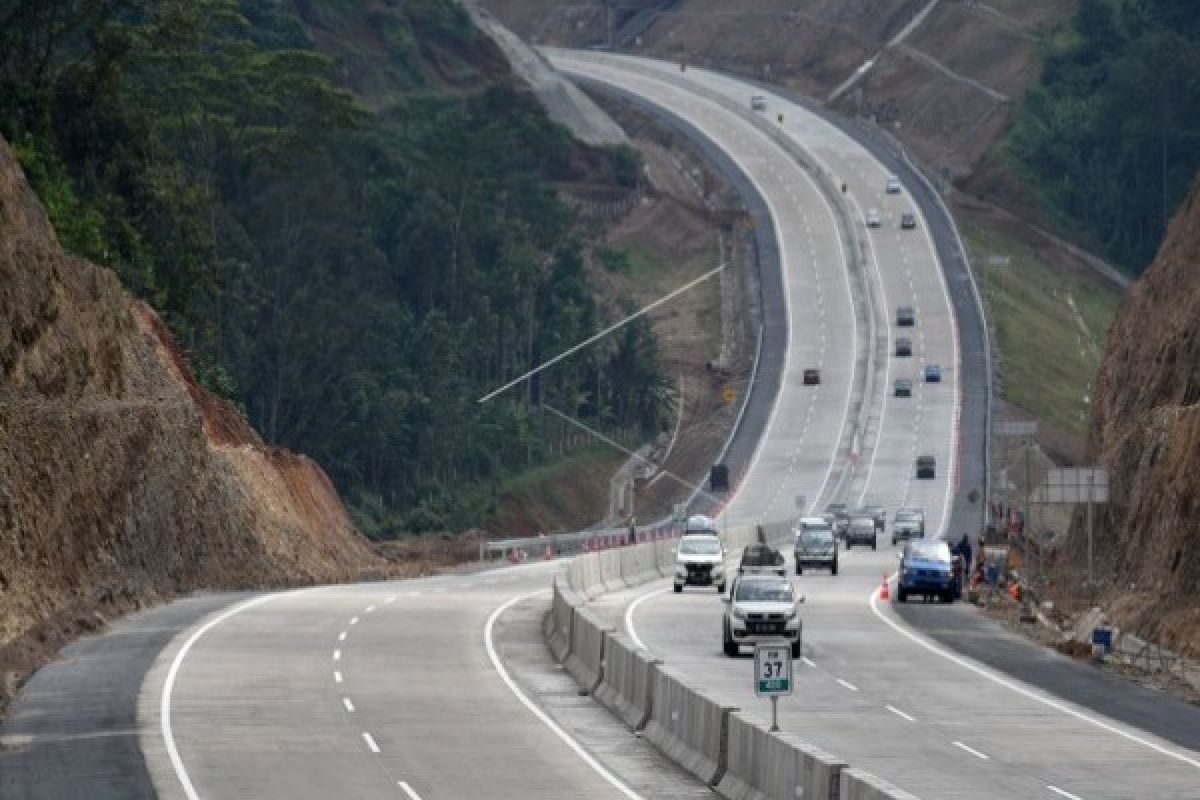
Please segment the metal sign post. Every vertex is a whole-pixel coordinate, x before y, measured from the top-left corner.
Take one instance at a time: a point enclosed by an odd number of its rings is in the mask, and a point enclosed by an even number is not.
[[[1109,477],[1107,468],[1092,466],[1049,470],[1045,482],[1037,494],[1040,502],[1052,504],[1086,504],[1087,548],[1087,580],[1089,593],[1094,594],[1093,550],[1093,505],[1107,503],[1109,492]]]
[[[793,666],[790,643],[784,641],[759,643],[755,647],[755,695],[770,697],[772,706],[772,722],[770,730],[774,732],[779,731],[777,710],[779,696],[793,694]]]

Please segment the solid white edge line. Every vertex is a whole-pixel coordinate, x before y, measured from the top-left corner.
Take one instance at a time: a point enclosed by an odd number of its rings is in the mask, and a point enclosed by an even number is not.
[[[1082,798],[1053,785],[1047,785],[1046,788],[1052,792],[1068,799],[1069,800],[1083,800]]]
[[[640,796],[602,765],[571,736],[526,696],[501,662],[493,642],[494,628],[497,620],[511,607],[533,597],[550,592],[550,589],[542,589],[512,598],[495,609],[489,617],[485,626],[484,639],[485,648],[494,668],[501,679],[522,705],[544,724],[582,760],[607,782],[623,795],[631,800],[643,800]]]
[[[977,750],[976,750],[960,741],[953,741],[952,744],[982,760],[988,760],[989,756]]]
[[[417,793],[409,784],[403,781],[398,781],[398,786],[407,796],[411,800],[421,800],[420,796]]]
[[[916,721],[914,717],[906,713],[891,705],[886,705],[885,708],[894,714],[899,716],[910,722],[914,722]]]
[[[988,669],[942,648],[891,619],[878,608],[879,588],[870,595],[869,605],[877,617],[896,632],[929,651],[979,675],[994,683],[1053,709],[1150,749],[1200,770],[1200,761],[1143,738],[1096,717],[1091,716],[1040,693],[994,673]]]
[[[186,797],[190,800],[199,800],[199,796],[183,763],[173,736],[171,717],[172,692],[181,666],[188,653],[197,641],[210,630],[236,614],[253,607],[270,601],[286,593],[264,595],[248,600],[214,617],[199,628],[189,637],[174,658],[166,676],[161,694],[160,705],[160,727],[169,759]]]
[[[373,753],[378,754],[381,752],[379,747],[370,733],[366,731],[362,732],[362,737],[368,747]]]
[[[634,614],[641,603],[655,596],[665,593],[671,589],[671,587],[664,587],[647,593],[643,594],[636,599],[627,607],[624,620],[626,631],[635,645],[640,649],[649,651],[649,649],[645,644],[638,634],[633,619]]]

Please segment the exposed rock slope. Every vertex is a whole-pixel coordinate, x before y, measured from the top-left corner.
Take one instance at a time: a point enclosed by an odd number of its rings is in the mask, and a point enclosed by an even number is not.
[[[374,573],[381,565],[353,528],[334,489],[316,464],[303,457],[266,447],[230,406],[198,389],[160,319],[125,295],[114,273],[63,253],[35,194],[30,190],[7,144],[0,140],[0,679],[0,708],[22,676],[75,632],[101,624],[104,616],[202,587],[239,588],[340,580]]]
[[[1110,469],[1110,504],[1097,515],[1095,545],[1097,577],[1103,582],[1119,623],[1141,629],[1161,640],[1200,653],[1200,479],[1200,193],[1198,182],[1171,226],[1157,259],[1131,290],[1111,330],[1107,352],[1095,394],[1089,456]],[[1072,567],[1079,569],[1086,561],[1086,530],[1078,513],[1069,544]]]

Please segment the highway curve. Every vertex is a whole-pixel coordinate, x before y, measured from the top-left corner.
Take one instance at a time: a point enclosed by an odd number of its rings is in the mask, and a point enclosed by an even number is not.
[[[879,550],[843,551],[840,576],[807,573],[795,579],[805,596],[805,645],[796,694],[780,706],[783,728],[923,798],[1057,798],[1200,798],[1200,754],[989,669],[948,650],[909,628],[876,593],[884,576],[894,571],[897,552],[881,537]],[[766,123],[779,125],[816,166],[845,181],[851,207],[883,209],[885,226],[866,233],[888,309],[908,300],[917,308],[913,367],[926,360],[941,363],[951,383],[921,387],[912,399],[885,398],[864,437],[866,469],[854,471],[845,501],[875,500],[893,508],[905,500],[930,510],[930,533],[945,536],[955,482],[961,390],[954,381],[959,362],[948,288],[925,222],[906,192],[897,197],[882,193],[886,171],[873,155],[840,131],[787,99],[732,79],[689,67],[619,56],[554,52],[551,59],[570,71],[649,98],[690,119],[723,98],[729,108],[748,108],[751,93],[767,95]],[[721,654],[719,601],[711,592],[674,594],[661,584],[601,601],[606,613],[653,653],[717,696],[767,719],[767,705],[753,696],[748,658],[728,659]],[[798,489],[824,480],[820,464],[788,464],[766,455],[776,444],[771,428],[732,508],[758,509],[781,479]],[[952,626],[960,636],[987,635],[1003,640],[965,606],[929,606],[919,615],[925,627]],[[1059,673],[1072,666],[1058,657],[1030,649],[1018,670]],[[939,475],[935,481],[914,481],[911,461],[916,452],[930,452],[938,457]],[[1200,714],[1167,702],[1160,704],[1167,727],[1178,727],[1181,716],[1200,724]],[[907,207],[919,213],[919,232],[899,232],[894,225],[895,214]],[[906,362],[891,357],[886,384],[896,375],[918,375]]]

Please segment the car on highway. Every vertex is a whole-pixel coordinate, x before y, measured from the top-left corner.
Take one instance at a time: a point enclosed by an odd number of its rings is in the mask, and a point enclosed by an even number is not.
[[[895,397],[912,397],[913,389],[913,385],[911,379],[897,378],[894,384],[894,393]]]
[[[806,368],[803,373],[803,385],[820,385],[820,373],[819,369],[813,368]]]
[[[726,606],[723,622],[723,651],[726,656],[736,657],[742,645],[753,645],[761,641],[777,641],[781,639],[789,641],[793,658],[799,658],[801,654],[802,630],[799,608],[804,599],[797,596],[791,583],[787,578],[769,574],[749,574],[735,578],[729,597],[722,599]]]
[[[874,504],[868,504],[863,506],[860,510],[863,515],[870,516],[874,519],[877,531],[882,532],[886,529],[887,511],[882,505]]]
[[[865,219],[867,227],[872,228],[879,228],[882,224],[882,218],[878,209],[870,208],[866,213],[866,217]]]
[[[944,540],[930,539],[915,539],[906,543],[900,558],[900,567],[898,571],[896,598],[897,602],[906,602],[910,595],[922,595],[927,601],[934,596],[946,602],[953,602],[958,594],[958,582],[954,573],[954,560],[948,545]]]
[[[911,339],[904,337],[898,337],[895,341],[895,355],[898,357],[912,357],[912,344]]]
[[[802,575],[805,567],[829,569],[832,575],[838,575],[838,552],[833,527],[830,521],[824,517],[801,517],[793,527],[795,571],[797,575]]]
[[[750,103],[752,110],[757,111],[765,111],[767,106],[765,97],[760,94],[755,94],[751,96]]]
[[[916,216],[911,212],[902,212],[900,219],[900,228],[903,229],[908,230],[916,228]]]
[[[893,514],[891,539],[893,547],[900,541],[923,538],[924,534],[924,521],[922,516],[909,509],[899,509]]]
[[[932,455],[921,455],[916,458],[916,479],[934,479],[936,476],[936,458]]]
[[[872,550],[877,549],[877,528],[874,518],[870,516],[856,516],[851,518],[845,534],[845,547],[848,551],[855,544],[870,546]]]
[[[909,305],[902,305],[897,308],[896,317],[896,325],[900,327],[911,327],[915,325],[915,312],[913,306]]]
[[[898,177],[894,175],[889,175],[886,182],[886,192],[889,194],[898,194],[902,192],[902,186]]]
[[[842,537],[849,523],[849,516],[847,508],[844,503],[831,503],[826,506],[825,513],[832,514],[834,518],[833,525],[835,536]]]
[[[895,513],[908,513],[913,515],[918,519],[919,523],[920,537],[924,537],[925,533],[925,513],[922,508],[914,506],[905,506],[897,509]]]
[[[940,365],[934,364],[930,364],[925,366],[924,371],[924,379],[926,383],[937,383],[941,382],[942,373]]]
[[[766,544],[757,543],[744,546],[738,569],[738,575],[761,572],[772,573],[782,576],[786,575],[785,558],[779,550]]]
[[[719,537],[715,532],[702,531],[685,533],[679,540],[675,548],[676,559],[674,570],[673,586],[676,593],[682,592],[685,586],[714,586],[717,592],[723,594],[726,588],[725,559],[726,550]]]

